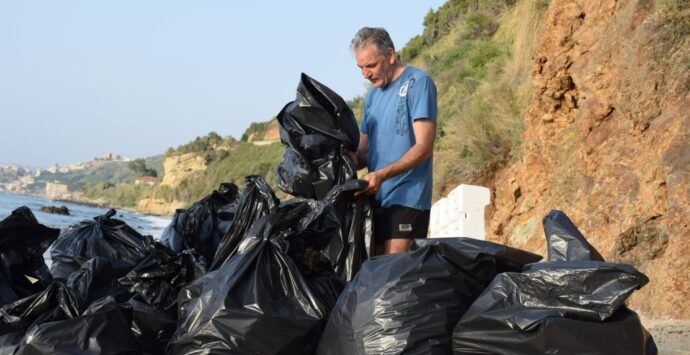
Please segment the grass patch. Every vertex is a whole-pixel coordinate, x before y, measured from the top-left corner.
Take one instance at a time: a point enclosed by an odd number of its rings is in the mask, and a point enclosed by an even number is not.
[[[461,183],[475,183],[485,181],[498,169],[516,158],[520,145],[520,135],[523,129],[522,120],[531,93],[530,74],[532,62],[531,58],[539,32],[540,20],[549,3],[531,1],[517,2],[497,1],[452,1],[438,9],[438,13],[425,17],[424,44],[417,38],[410,41],[415,58],[411,64],[422,68],[429,72],[437,85],[439,108],[437,123],[437,140],[435,149],[434,200],[445,194],[451,188]],[[447,24],[453,22],[451,28],[439,24],[441,18]],[[442,13],[451,10],[456,12],[449,14]],[[406,53],[405,47],[401,52]]]

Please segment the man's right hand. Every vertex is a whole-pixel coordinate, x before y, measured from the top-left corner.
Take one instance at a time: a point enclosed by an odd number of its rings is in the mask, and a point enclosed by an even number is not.
[[[367,181],[368,185],[363,189],[359,191],[355,192],[354,196],[365,195],[375,195],[379,190],[384,180],[383,176],[380,171],[375,171],[369,173],[362,178],[363,180]]]

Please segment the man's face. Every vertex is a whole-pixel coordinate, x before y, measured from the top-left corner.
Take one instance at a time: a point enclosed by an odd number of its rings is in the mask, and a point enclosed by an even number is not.
[[[378,88],[383,87],[390,83],[394,74],[394,68],[395,58],[392,48],[385,55],[380,53],[377,47],[372,44],[367,44],[355,52],[355,55],[357,66],[361,69],[363,77],[370,81],[373,87]]]

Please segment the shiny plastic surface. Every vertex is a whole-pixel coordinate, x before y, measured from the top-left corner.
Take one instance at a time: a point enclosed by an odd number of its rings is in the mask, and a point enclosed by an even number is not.
[[[323,199],[334,186],[356,177],[356,172],[353,164],[344,151],[356,151],[359,143],[359,132],[354,114],[345,101],[338,95],[327,87],[303,73],[297,89],[296,100],[287,104],[277,116],[282,144],[287,145],[283,159],[276,170],[276,181],[281,190],[296,197]]]
[[[44,261],[43,254],[58,236],[61,230],[47,227],[39,223],[29,208],[24,206],[16,209],[7,217],[0,222],[0,305],[10,303],[43,290],[51,283],[52,277]]]
[[[194,204],[190,208],[177,210],[171,222],[161,236],[161,242],[175,252],[178,253],[191,248],[198,254],[203,256],[207,264],[211,263],[220,243],[221,237],[225,234],[232,223],[238,198],[238,187],[231,183],[222,183],[218,189]]]
[[[235,253],[240,242],[244,237],[250,227],[260,218],[272,211],[278,206],[279,202],[273,191],[263,178],[259,176],[247,176],[245,179],[245,188],[241,194],[235,210],[232,224],[227,231],[222,237],[211,263],[208,271],[216,269]]]
[[[539,261],[539,256],[531,253],[484,241],[465,238],[441,238],[417,241],[411,252],[374,257],[366,261],[355,278],[341,295],[331,314],[319,344],[317,354],[439,354],[451,353],[451,334],[455,325],[465,311],[497,273],[510,270],[520,270],[523,263]]]
[[[508,272],[498,275],[464,315],[453,331],[453,353],[459,354],[656,354],[656,348],[652,338],[641,325],[638,316],[624,306],[625,299],[635,290],[645,285],[648,281],[647,277],[629,265],[593,260],[602,258],[562,212],[554,211],[544,219],[544,226],[549,248],[550,261],[528,265],[522,273]]]
[[[0,308],[0,353],[7,354],[14,354],[25,335],[27,331],[43,323],[68,319],[76,317],[80,314],[82,306],[77,296],[61,281],[54,281],[42,291],[5,305]]]
[[[297,199],[282,204],[273,212],[261,218],[253,224],[233,255],[216,270],[208,273],[182,290],[179,297],[179,326],[167,349],[169,354],[211,353],[274,354],[310,354],[317,343],[327,315],[343,286],[331,270],[330,261],[324,258],[320,250],[337,230],[338,222],[331,205],[321,201]]]
[[[361,195],[355,198],[354,193],[366,187],[366,182],[361,180],[349,180],[343,184],[335,186],[324,199],[333,205],[339,220],[340,228],[330,241],[324,251],[325,255],[331,260],[334,270],[340,279],[346,283],[350,282],[358,272],[362,265],[373,253],[372,209],[373,197]]]
[[[581,260],[604,261],[603,257],[600,254],[585,238],[563,211],[553,210],[543,219],[543,225],[548,247],[548,261],[568,261]]]
[[[122,221],[111,217],[117,213],[111,209],[105,215],[96,217],[91,221],[84,221],[65,230],[55,242],[51,249],[51,255],[53,262],[51,269],[54,278],[66,280],[72,272],[78,270],[81,265],[91,259],[97,257],[105,259],[111,264],[114,277],[120,277],[125,275],[145,257],[152,241],[152,236],[143,236]]]
[[[90,305],[80,316],[65,320],[43,323],[31,328],[23,339],[15,355],[64,354],[137,354],[141,353],[134,340],[129,329],[128,321],[122,313],[119,306],[110,298],[105,298]]]

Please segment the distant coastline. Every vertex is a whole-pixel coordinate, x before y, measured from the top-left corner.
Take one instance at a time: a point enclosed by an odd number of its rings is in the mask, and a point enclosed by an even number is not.
[[[25,196],[43,199],[56,202],[68,203],[90,207],[95,208],[101,208],[114,209],[118,211],[124,211],[136,213],[147,216],[166,217],[171,217],[171,215],[147,213],[142,213],[135,209],[134,208],[119,206],[104,202],[99,202],[88,200],[79,199],[61,198],[51,198],[45,195],[41,194],[19,192],[1,191],[0,190],[0,194],[3,194],[17,196]]]

